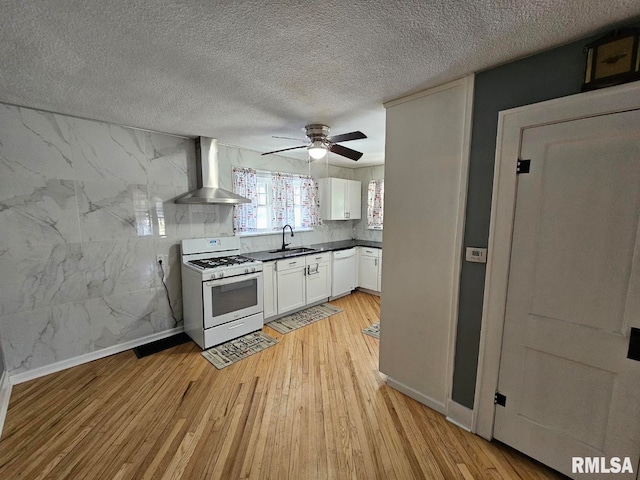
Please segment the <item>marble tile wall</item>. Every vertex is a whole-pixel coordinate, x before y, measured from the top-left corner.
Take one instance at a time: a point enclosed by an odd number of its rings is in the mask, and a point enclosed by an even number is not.
[[[379,180],[384,179],[384,165],[359,168],[354,170],[354,175],[353,179],[362,182],[362,218],[355,223],[354,230],[355,238],[365,240],[382,242],[383,232],[379,230],[372,230],[368,229],[366,216],[367,208],[368,182],[372,180]]]
[[[195,187],[195,149],[193,140],[143,131],[24,108],[0,104],[0,341],[6,370],[12,375],[174,328],[174,322],[155,261],[156,254],[169,254],[167,285],[176,317],[181,321],[182,309],[179,242],[186,238],[233,235],[231,206],[175,205],[173,199]],[[231,189],[231,169],[233,165],[324,176],[353,177],[353,170],[303,162],[276,156],[261,157],[258,153],[233,147],[220,146],[220,181],[223,188]],[[296,234],[296,240],[306,244],[353,238],[353,221],[327,223],[311,232]],[[265,250],[279,245],[278,234],[242,239],[243,251]]]
[[[181,238],[203,236],[208,215],[199,207],[177,207],[168,201],[195,184],[193,140],[146,132],[8,105],[0,105],[0,333],[6,368],[11,375],[173,328],[174,323],[155,262],[155,254],[170,254],[168,284],[177,318],[181,319],[181,296],[178,245]]]

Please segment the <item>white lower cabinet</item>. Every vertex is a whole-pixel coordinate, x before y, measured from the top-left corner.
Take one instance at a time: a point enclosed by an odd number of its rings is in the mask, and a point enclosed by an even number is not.
[[[374,291],[380,291],[381,257],[381,249],[358,247],[361,251],[357,253],[355,248],[334,252],[323,252],[309,255],[263,263],[264,307],[264,318],[266,319],[302,308],[306,306],[348,293],[357,286]],[[359,273],[356,269],[356,259],[359,254]],[[356,286],[356,274],[359,280]]]
[[[263,263],[263,284],[264,318],[267,319],[278,314],[277,284],[276,269],[276,261]]]
[[[363,247],[359,247],[358,287],[378,292],[382,289],[380,287],[381,273],[381,250],[377,248]]]
[[[305,256],[306,264],[306,305],[321,301],[326,301],[331,295],[331,285],[330,264],[331,254],[329,252]]]
[[[304,257],[298,257],[295,259],[285,259],[276,261],[277,277],[277,312],[279,314],[298,309],[306,305],[306,288],[305,275],[306,263]]]

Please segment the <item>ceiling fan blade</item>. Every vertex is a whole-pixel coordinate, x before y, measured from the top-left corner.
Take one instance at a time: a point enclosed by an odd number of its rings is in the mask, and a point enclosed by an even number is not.
[[[339,135],[328,137],[328,140],[332,143],[336,143],[354,140],[362,139],[366,139],[368,137],[360,131],[355,131]]]
[[[276,138],[292,140],[300,141],[301,142],[306,140],[300,138],[296,138],[280,136],[272,136],[272,138]]]
[[[307,145],[301,145],[303,146],[298,146],[284,149],[273,151],[268,152],[261,154],[262,156],[266,155],[271,154],[282,152],[295,149],[303,148],[307,148]]]
[[[348,158],[352,160],[356,161],[362,157],[363,153],[354,150],[337,144],[332,144],[330,147],[330,151],[337,154]]]

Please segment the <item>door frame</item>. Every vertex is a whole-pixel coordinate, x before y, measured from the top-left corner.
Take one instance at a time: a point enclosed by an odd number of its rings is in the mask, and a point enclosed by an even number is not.
[[[635,109],[640,109],[640,81],[579,94],[503,111],[499,113],[494,173],[491,214],[480,343],[475,398],[475,413],[472,425],[472,431],[488,440],[492,439],[495,413],[494,395],[497,390],[506,304],[517,186],[516,169],[524,129]]]

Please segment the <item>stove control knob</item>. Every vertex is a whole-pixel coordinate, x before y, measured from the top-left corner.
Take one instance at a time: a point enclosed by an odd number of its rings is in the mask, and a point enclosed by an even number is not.
[[[245,268],[244,271],[245,274],[249,273],[249,269],[247,268]]]
[[[256,267],[252,267],[252,273],[255,273],[256,271]]]
[[[220,278],[220,279],[224,277],[224,272],[220,272],[218,278]]]

